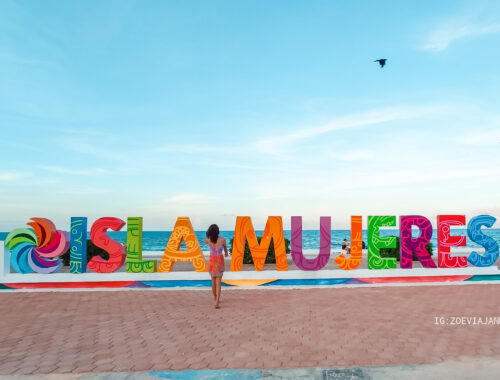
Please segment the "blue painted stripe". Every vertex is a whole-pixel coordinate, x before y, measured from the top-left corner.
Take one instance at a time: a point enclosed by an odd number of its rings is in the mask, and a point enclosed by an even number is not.
[[[500,280],[500,275],[475,275],[463,281],[496,281]]]
[[[157,280],[155,281],[140,281],[144,284],[151,287],[211,287],[212,285],[211,280]],[[221,286],[229,286],[226,284],[222,283]]]

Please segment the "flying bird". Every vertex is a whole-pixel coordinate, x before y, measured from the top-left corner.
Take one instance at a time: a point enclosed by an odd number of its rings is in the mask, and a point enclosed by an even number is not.
[[[375,62],[379,62],[381,68],[383,68],[385,66],[387,59],[380,59],[373,61]]]

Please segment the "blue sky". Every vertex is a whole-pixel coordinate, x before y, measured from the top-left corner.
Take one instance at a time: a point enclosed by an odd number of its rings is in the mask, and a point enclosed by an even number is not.
[[[423,214],[435,224],[435,215],[449,213],[500,215],[500,107],[500,6],[498,2],[304,1],[1,1],[0,6],[0,125],[2,139],[0,178],[0,231],[22,226],[32,216],[50,217],[61,228],[68,228],[70,216],[88,216],[91,221],[102,216],[143,216],[146,230],[169,230],[179,215],[190,216],[195,229],[204,229],[213,221],[225,229],[233,229],[236,215],[252,215],[255,227],[261,229],[268,215],[282,215],[288,228],[291,215],[303,215],[304,228],[318,228],[319,216],[332,216],[333,228],[348,227],[349,215]],[[381,70],[373,59],[388,58],[387,66]]]

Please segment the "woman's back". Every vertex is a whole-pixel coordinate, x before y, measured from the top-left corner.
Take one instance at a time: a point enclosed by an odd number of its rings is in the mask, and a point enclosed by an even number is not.
[[[218,238],[217,242],[215,244],[210,241],[209,242],[210,251],[210,255],[222,255],[222,252],[224,247],[223,240],[222,238]]]

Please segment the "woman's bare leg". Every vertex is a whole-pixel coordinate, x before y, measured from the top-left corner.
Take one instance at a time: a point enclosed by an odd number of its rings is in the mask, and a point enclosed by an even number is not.
[[[223,277],[216,277],[216,293],[215,308],[217,308],[219,307],[219,303],[221,291],[221,278]]]
[[[214,303],[216,299],[216,277],[212,277],[212,290],[214,299]]]

